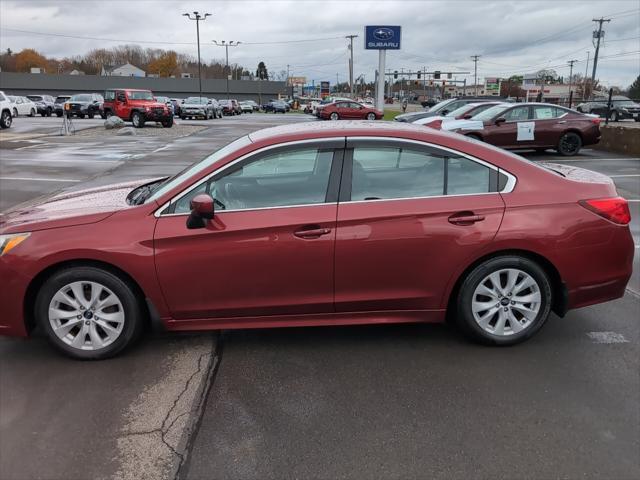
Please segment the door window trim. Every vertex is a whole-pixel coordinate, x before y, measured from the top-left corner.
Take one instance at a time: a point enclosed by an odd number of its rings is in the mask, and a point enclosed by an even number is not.
[[[492,195],[512,192],[516,184],[516,177],[511,173],[483,160],[477,158],[460,151],[439,145],[411,139],[400,139],[388,137],[365,137],[348,137],[347,139],[343,167],[343,173],[339,198],[339,203],[348,203],[352,204],[356,203],[387,202],[391,201],[425,199],[483,195]],[[353,145],[360,142],[364,144],[371,143],[382,143],[388,147],[397,147],[402,145],[411,144],[444,152],[451,153],[487,167],[496,172],[497,175],[502,174],[507,177],[507,181],[504,187],[495,191],[489,192],[423,196],[380,199],[360,200],[351,200],[351,189],[353,158],[353,149],[359,145]],[[500,183],[498,178],[498,188]]]
[[[324,147],[334,149],[332,163],[327,190],[327,198],[332,201],[326,201],[321,203],[264,207],[241,209],[220,210],[215,214],[231,212],[243,212],[261,210],[267,210],[287,208],[295,208],[336,204],[338,200],[338,192],[344,161],[344,147],[346,143],[346,137],[342,136],[300,140],[270,145],[248,153],[215,170],[175,195],[154,212],[155,218],[174,216],[188,216],[189,212],[181,213],[162,213],[190,192],[209,180],[213,177],[220,174],[242,162],[249,160],[253,157],[258,157],[267,152],[276,149],[308,145],[334,144],[334,147]],[[334,186],[337,181],[339,186]]]

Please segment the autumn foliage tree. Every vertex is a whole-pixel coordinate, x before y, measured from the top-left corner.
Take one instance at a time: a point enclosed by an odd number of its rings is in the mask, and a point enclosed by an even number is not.
[[[15,65],[16,71],[21,72],[29,72],[31,68],[39,68],[46,69],[49,63],[48,59],[34,50],[32,49],[25,49],[15,55]]]
[[[175,73],[178,67],[177,60],[177,53],[173,51],[169,51],[161,54],[154,60],[149,63],[146,71],[151,74],[157,74],[161,77],[168,77]]]

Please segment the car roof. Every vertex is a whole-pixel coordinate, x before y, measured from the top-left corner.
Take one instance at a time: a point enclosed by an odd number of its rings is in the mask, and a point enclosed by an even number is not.
[[[272,144],[306,138],[317,138],[353,136],[377,136],[407,138],[414,138],[418,137],[426,141],[431,137],[443,137],[450,138],[459,136],[447,132],[436,130],[426,132],[425,127],[401,122],[375,122],[360,120],[345,120],[337,122],[305,122],[294,125],[290,124],[267,128],[248,134],[249,139],[255,143],[267,141]]]

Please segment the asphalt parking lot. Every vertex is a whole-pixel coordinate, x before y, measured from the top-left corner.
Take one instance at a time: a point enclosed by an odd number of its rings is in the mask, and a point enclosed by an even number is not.
[[[470,344],[447,325],[404,325],[228,331],[217,334],[189,335],[152,334],[119,358],[103,362],[73,362],[56,354],[40,335],[30,340],[0,338],[0,479],[169,478],[198,479],[353,478],[581,478],[640,479],[640,279],[638,275],[640,235],[640,159],[586,148],[580,155],[565,161],[553,153],[523,154],[532,160],[559,161],[605,173],[613,178],[620,194],[631,201],[633,234],[636,244],[635,272],[624,299],[571,312],[564,318],[553,317],[533,340],[513,348],[490,348]],[[60,188],[77,188],[175,173],[236,137],[266,126],[310,119],[304,115],[245,115],[203,123],[211,127],[187,137],[41,137],[0,141],[0,210]],[[11,132],[34,135],[57,132],[59,118],[17,119]],[[75,120],[76,126],[98,126],[101,120]]]

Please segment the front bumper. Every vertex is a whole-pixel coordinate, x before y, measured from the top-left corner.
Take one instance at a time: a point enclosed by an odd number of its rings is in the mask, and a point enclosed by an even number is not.
[[[3,307],[0,317],[0,335],[13,336],[27,336],[28,334],[25,321],[24,300],[30,280],[16,268],[12,267],[5,259],[0,258],[0,286],[0,303]]]
[[[145,121],[156,121],[160,122],[169,120],[173,118],[173,116],[170,111],[162,109],[152,109],[142,112],[144,113]]]

